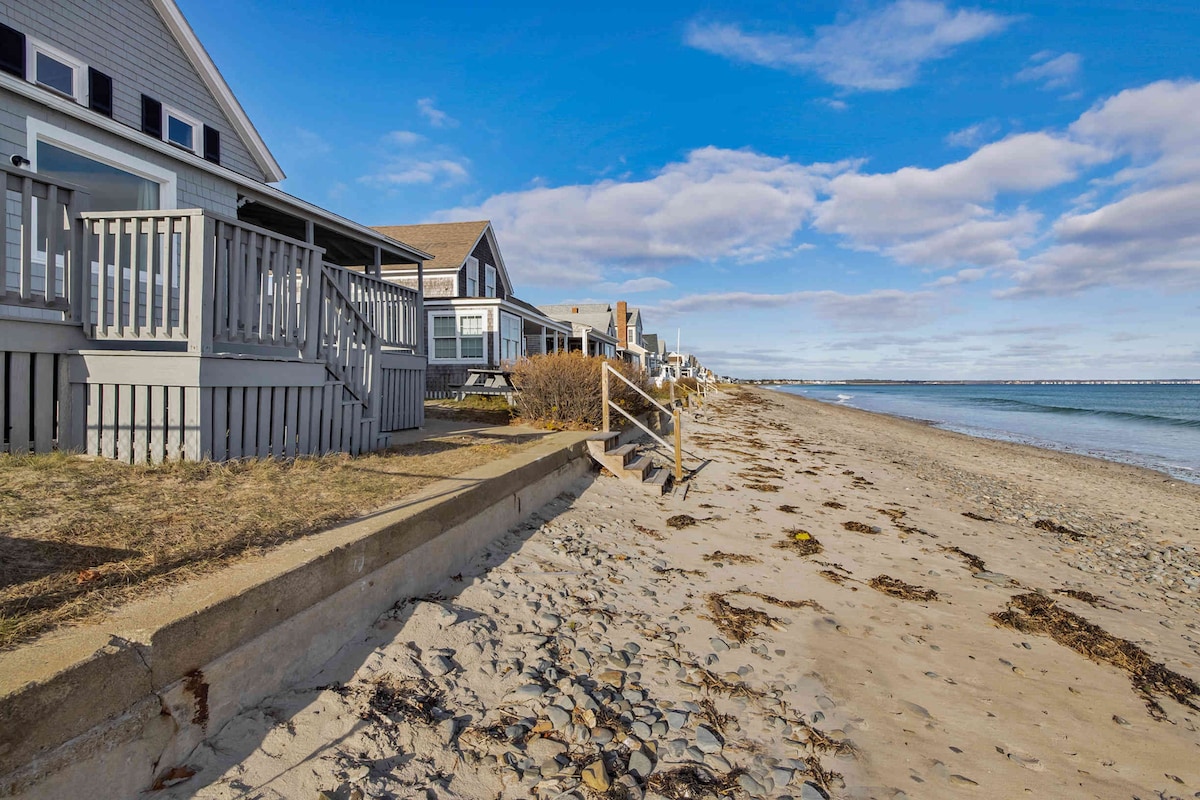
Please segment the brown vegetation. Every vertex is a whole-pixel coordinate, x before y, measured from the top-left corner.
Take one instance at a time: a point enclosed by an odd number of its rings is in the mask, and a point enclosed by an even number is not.
[[[556,429],[594,428],[602,424],[603,404],[601,377],[603,358],[585,356],[575,351],[532,356],[513,365],[512,382],[520,390],[516,397],[518,413],[522,420]],[[611,400],[629,413],[636,416],[650,409],[648,401],[615,376],[609,380]],[[608,360],[610,364],[635,385],[647,393],[650,387],[644,371],[620,360]]]
[[[340,454],[289,461],[264,460],[221,464],[186,462],[140,466],[63,454],[0,457],[0,647],[15,644],[59,623],[88,617],[120,603],[210,571],[238,559],[321,530],[340,521],[380,508],[433,482],[516,452],[538,436],[498,439],[481,435],[450,435],[355,458]]]

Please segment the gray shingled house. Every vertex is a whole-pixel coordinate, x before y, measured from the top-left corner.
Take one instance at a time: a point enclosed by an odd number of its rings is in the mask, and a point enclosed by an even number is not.
[[[452,388],[464,384],[469,369],[498,369],[528,355],[564,350],[572,325],[551,317],[516,296],[490,221],[483,221],[379,227],[375,230],[408,243],[434,256],[423,268],[424,279],[428,362],[427,396],[435,398],[451,396]],[[384,265],[383,278],[415,288],[418,278],[414,265]]]
[[[6,213],[0,246],[0,450],[11,452],[75,449],[129,461],[280,456],[336,451],[356,453],[386,445],[388,431],[421,425],[425,362],[421,281],[408,288],[380,279],[382,263],[411,265],[419,273],[428,253],[271,187],[285,175],[174,2],[163,0],[5,0],[0,6],[0,180],[4,180]]]

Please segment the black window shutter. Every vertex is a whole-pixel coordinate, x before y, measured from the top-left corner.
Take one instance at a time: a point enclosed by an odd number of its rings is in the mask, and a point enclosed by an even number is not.
[[[203,128],[203,156],[206,160],[220,165],[220,131],[205,125]]]
[[[111,118],[113,112],[112,103],[112,81],[111,77],[90,67],[88,71],[89,89],[89,107],[93,110]]]
[[[147,134],[162,140],[162,124],[163,118],[161,102],[142,94],[142,131]]]
[[[6,25],[0,24],[0,70],[16,76],[22,79],[26,78],[26,66],[25,62],[26,46],[24,34]]]

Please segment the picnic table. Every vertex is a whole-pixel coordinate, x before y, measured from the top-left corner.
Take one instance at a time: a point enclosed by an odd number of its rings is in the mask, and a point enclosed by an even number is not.
[[[461,401],[469,394],[482,395],[503,395],[512,403],[513,395],[517,390],[511,380],[511,372],[503,369],[492,369],[472,368],[467,370],[467,379],[462,385],[450,387],[456,391],[456,398]]]

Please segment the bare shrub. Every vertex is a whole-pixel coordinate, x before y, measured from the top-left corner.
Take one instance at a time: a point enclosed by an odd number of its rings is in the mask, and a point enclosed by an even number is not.
[[[515,364],[512,371],[513,384],[520,390],[517,396],[517,412],[522,419],[555,428],[581,428],[598,427],[602,422],[603,407],[601,381],[601,368],[606,359],[574,352],[536,355]],[[610,397],[620,407],[636,417],[650,408],[647,401],[614,376],[610,381]],[[648,391],[648,380],[643,370],[620,360],[607,361],[642,391]]]

